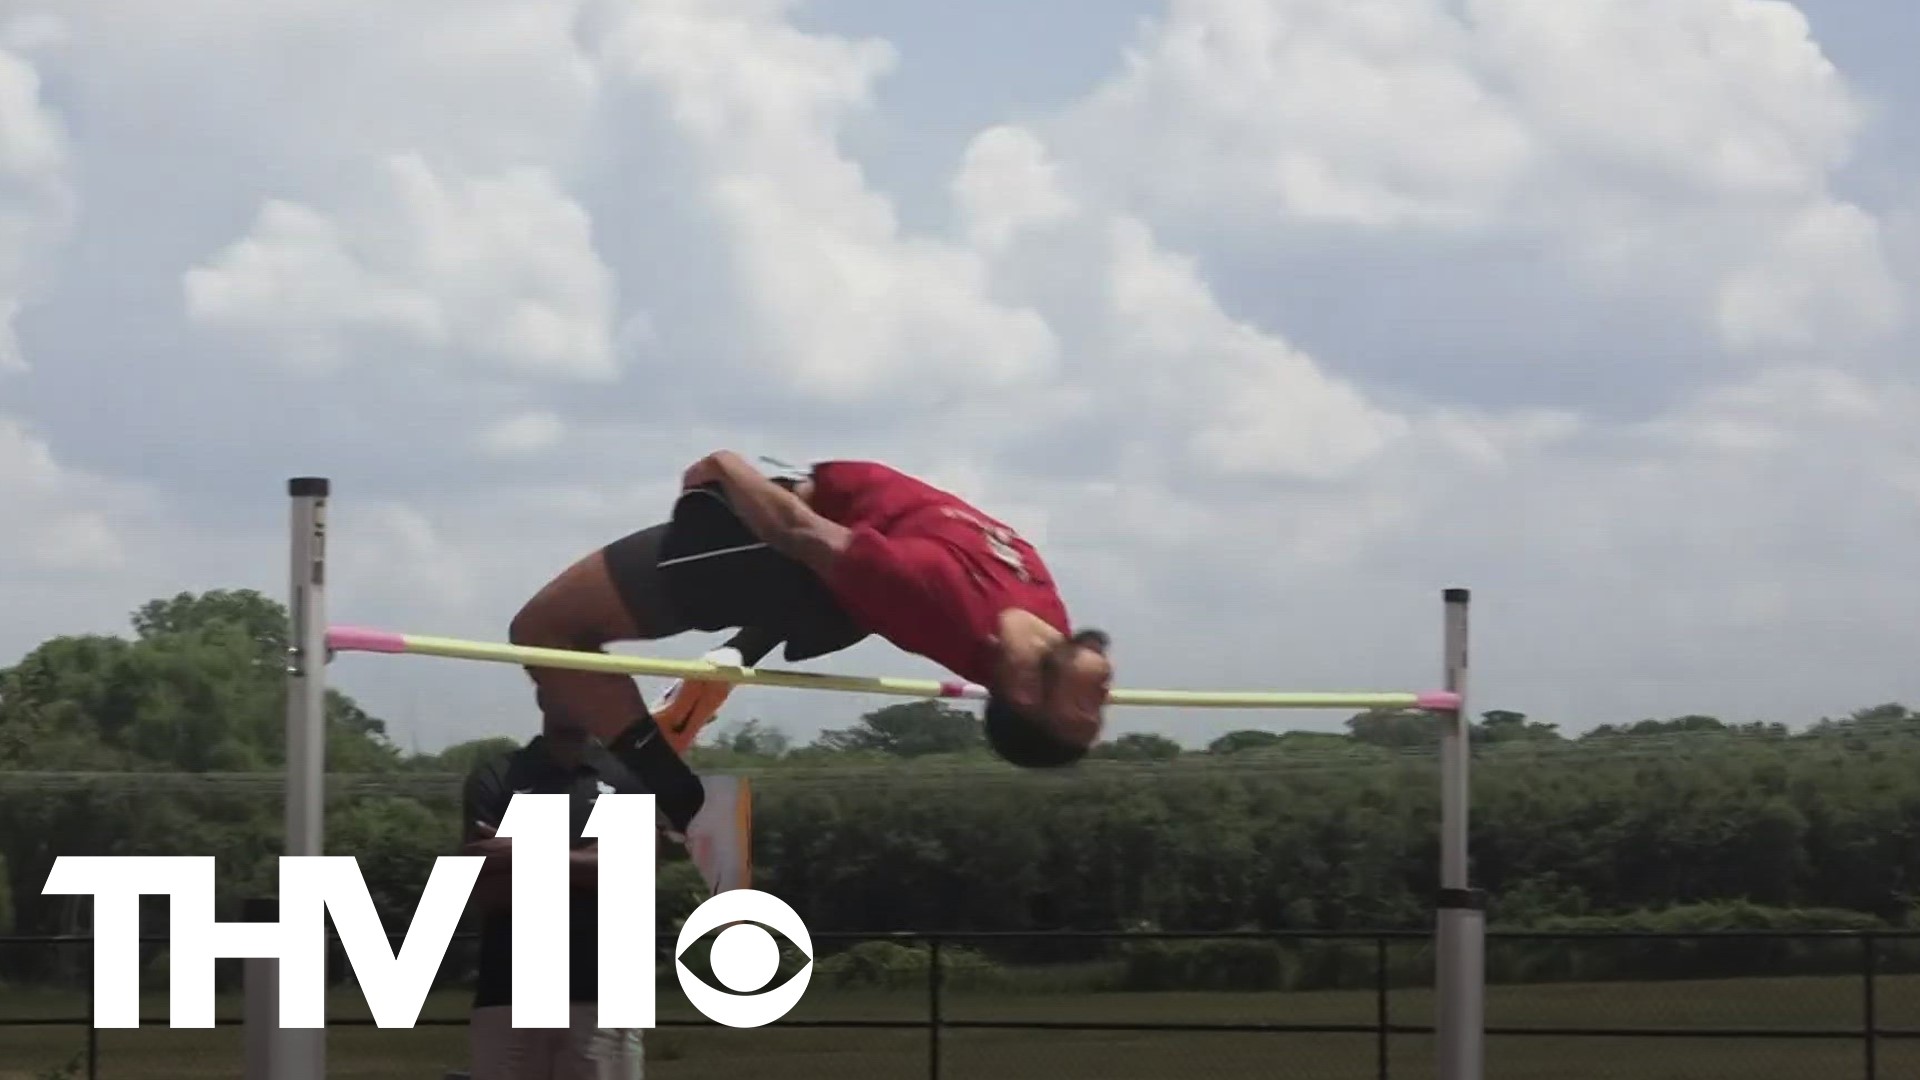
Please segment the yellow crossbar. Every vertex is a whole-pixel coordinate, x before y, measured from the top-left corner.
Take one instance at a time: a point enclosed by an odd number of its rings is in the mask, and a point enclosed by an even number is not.
[[[329,652],[366,652],[432,656],[509,664],[741,684],[924,698],[984,699],[987,690],[973,683],[845,675],[715,665],[707,662],[624,656],[596,652],[550,649],[394,632],[358,627],[333,627],[326,634]],[[1443,691],[1413,692],[1220,692],[1173,690],[1115,689],[1109,699],[1116,706],[1261,709],[1456,710],[1459,696]]]

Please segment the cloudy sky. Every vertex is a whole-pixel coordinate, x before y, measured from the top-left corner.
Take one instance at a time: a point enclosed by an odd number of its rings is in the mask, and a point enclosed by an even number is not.
[[[1920,694],[1912,645],[1920,603],[1920,71],[1909,62],[1920,10],[1908,0],[983,0],[963,5],[870,0],[0,0],[0,663],[57,634],[124,630],[127,611],[153,596],[226,586],[286,593],[285,478],[333,478],[333,619],[497,640],[520,602],[569,559],[661,515],[686,464],[717,447],[789,458],[876,457],[954,488],[1031,534],[1064,582],[1076,617],[1111,630],[1125,685],[1416,690],[1439,680],[1440,589],[1474,588],[1474,703],[1583,727],[1690,711],[1793,722]],[[468,662],[349,657],[333,676],[419,747],[533,727],[523,674]],[[805,738],[883,700],[755,691],[736,706]],[[1339,715],[1116,713],[1114,727],[1205,739],[1231,726],[1331,728]],[[810,667],[934,677],[929,664],[871,642]],[[650,650],[697,656],[705,637]]]

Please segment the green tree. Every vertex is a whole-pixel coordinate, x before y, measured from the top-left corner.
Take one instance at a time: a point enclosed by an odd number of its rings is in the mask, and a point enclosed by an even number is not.
[[[240,591],[178,596],[145,604],[131,616],[135,636],[83,635],[52,638],[0,673],[0,769],[15,779],[48,771],[125,773],[117,783],[71,789],[0,789],[0,860],[5,862],[18,926],[29,933],[71,930],[78,911],[74,898],[43,896],[40,889],[55,857],[62,854],[213,853],[229,896],[236,882],[271,885],[273,842],[281,827],[278,802],[214,789],[147,795],[142,774],[272,772],[284,763],[286,613],[255,593]],[[384,725],[342,693],[327,698],[329,764],[336,770],[370,772],[396,769],[402,757],[384,738]]]
[[[1638,738],[1684,734],[1688,735],[1727,734],[1731,729],[1718,718],[1701,715],[1688,715],[1664,720],[1644,719],[1627,725],[1601,724],[1583,735],[1582,739]]]
[[[1205,752],[1214,755],[1226,755],[1271,748],[1280,744],[1283,740],[1282,734],[1269,731],[1247,729],[1229,732],[1217,737],[1208,744]]]
[[[1564,741],[1555,724],[1530,721],[1526,714],[1505,710],[1494,710],[1483,713],[1481,723],[1475,726],[1473,732],[1474,740],[1489,743],[1527,742],[1538,743],[1555,743]]]
[[[1014,771],[984,754],[977,718],[940,701],[890,705],[799,749],[759,722],[722,726],[693,753],[697,767],[753,776],[756,883],[802,908],[817,931],[1106,929],[1144,924],[1178,929],[1427,927],[1437,863],[1437,724],[1417,711],[1359,713],[1343,732],[1231,732],[1195,754],[1156,734],[1115,737],[1073,770]],[[1911,925],[1920,918],[1920,716],[1892,702],[1805,727],[1682,716],[1611,725],[1575,739],[1513,710],[1488,710],[1474,726],[1473,878],[1492,896],[1496,924],[1590,929]],[[50,639],[0,674],[0,888],[22,933],[84,930],[85,906],[40,894],[52,859],[63,854],[216,854],[221,905],[272,888],[283,826],[278,788],[221,783],[219,773],[277,772],[283,755],[285,613],[254,593],[181,594],[140,608],[132,636],[82,635]],[[393,930],[405,926],[434,859],[458,843],[458,782],[476,755],[518,745],[513,739],[480,739],[430,755],[405,755],[389,744],[381,720],[338,694],[329,698],[329,850],[358,855],[378,910]],[[1646,948],[1604,954],[1562,944],[1504,949],[1489,962],[1510,977],[1604,977],[1822,969],[1859,960],[1819,945],[1744,944],[1737,950]],[[1333,985],[1371,978],[1371,955],[1263,944],[1249,949],[1184,946],[1127,951],[1129,985],[1161,985],[1175,975],[1226,986]],[[1001,961],[1114,959],[1103,944],[1083,940],[996,945]],[[87,977],[84,956],[62,962],[20,950],[0,954],[0,978]],[[674,863],[662,912],[690,907],[699,880]],[[54,773],[104,771],[112,781],[77,783]],[[178,773],[203,774],[206,784],[180,785]],[[1887,964],[1912,959],[1888,942]]]
[[[1348,733],[1357,741],[1371,745],[1395,749],[1423,749],[1437,747],[1439,740],[1439,728],[1432,714],[1416,710],[1367,710],[1347,720]]]
[[[515,751],[524,745],[524,741],[504,736],[495,736],[453,744],[432,755],[424,756],[416,767],[466,776],[480,761]]]
[[[738,725],[729,725],[714,732],[713,747],[742,757],[772,759],[780,758],[790,750],[790,740],[786,733],[755,718]]]
[[[1089,757],[1098,760],[1143,761],[1163,761],[1178,758],[1182,752],[1181,746],[1173,740],[1156,734],[1146,733],[1129,733],[1112,740],[1100,742],[1089,751]]]
[[[138,638],[145,640],[171,635],[198,633],[217,625],[230,627],[252,642],[258,655],[271,660],[284,661],[290,638],[290,621],[284,607],[254,590],[215,590],[199,594],[183,592],[170,598],[149,601],[134,612],[130,620]]]
[[[816,745],[831,752],[875,752],[893,757],[908,758],[945,754],[962,754],[983,749],[985,744],[980,720],[972,713],[958,709],[941,700],[918,700],[889,706],[864,715],[856,727],[823,731],[816,741]]]

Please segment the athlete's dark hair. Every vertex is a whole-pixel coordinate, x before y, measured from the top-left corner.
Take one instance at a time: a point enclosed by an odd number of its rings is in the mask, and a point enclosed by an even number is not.
[[[984,710],[985,735],[990,749],[1002,759],[1022,768],[1058,768],[1077,763],[1089,749],[1061,740],[1040,717],[1024,712],[996,694],[989,693]],[[1051,686],[1063,658],[1081,647],[1106,648],[1111,638],[1098,629],[1081,629],[1043,659],[1041,672],[1043,692]]]

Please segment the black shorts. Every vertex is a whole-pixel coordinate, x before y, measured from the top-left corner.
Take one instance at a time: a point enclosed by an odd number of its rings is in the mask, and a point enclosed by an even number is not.
[[[603,549],[608,571],[644,638],[657,639],[692,631],[712,632],[749,628],[769,632],[785,642],[785,659],[796,662],[847,648],[867,636],[841,608],[814,572],[757,539],[714,485],[684,492],[676,502],[670,520],[626,536]]]

